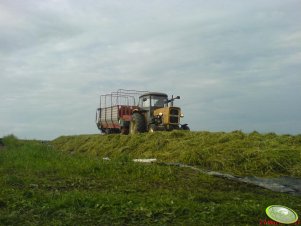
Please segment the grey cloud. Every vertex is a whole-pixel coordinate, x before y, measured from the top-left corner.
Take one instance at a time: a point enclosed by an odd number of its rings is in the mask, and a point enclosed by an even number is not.
[[[120,88],[161,91],[182,96],[178,104],[183,106],[186,120],[194,130],[230,130],[241,129],[246,131],[257,130],[265,132],[273,131],[281,133],[300,133],[301,128],[300,107],[296,104],[301,97],[300,65],[301,49],[300,2],[295,0],[285,1],[201,1],[128,1],[126,5],[123,1],[15,1],[0,2],[0,93],[2,100],[0,111],[0,136],[12,132],[21,137],[44,138],[54,138],[62,134],[97,133],[94,123],[94,111],[97,107],[99,94],[110,92]]]

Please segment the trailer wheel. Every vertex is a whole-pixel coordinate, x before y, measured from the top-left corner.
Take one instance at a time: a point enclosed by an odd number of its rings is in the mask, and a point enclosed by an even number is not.
[[[139,113],[133,113],[131,122],[130,123],[130,132],[131,134],[140,133],[146,132],[147,128],[146,130],[146,124],[145,120],[144,115],[143,115]]]
[[[129,128],[127,127],[122,127],[121,130],[121,134],[126,135],[130,134],[129,133]]]
[[[105,128],[105,134],[111,134],[112,133],[111,129],[107,128],[106,130]]]

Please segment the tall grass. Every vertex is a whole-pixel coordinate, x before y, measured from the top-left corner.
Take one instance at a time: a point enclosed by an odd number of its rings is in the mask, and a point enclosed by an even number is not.
[[[301,135],[277,135],[273,133],[263,134],[256,132],[247,134],[240,131],[235,131],[228,133],[220,132],[216,133],[204,132],[173,131],[171,132],[162,132],[139,134],[127,136],[123,135],[96,135],[64,136],[56,139],[51,143],[59,150],[69,152],[84,153],[90,155],[102,157],[107,156],[113,158],[123,155],[127,155],[131,158],[156,158],[160,161],[175,162],[181,162],[201,167],[210,170],[229,172],[239,175],[251,175],[264,176],[287,175],[301,177],[301,171]]]

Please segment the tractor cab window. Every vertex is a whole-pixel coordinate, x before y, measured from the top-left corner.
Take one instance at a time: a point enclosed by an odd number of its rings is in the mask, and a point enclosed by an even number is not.
[[[150,107],[150,97],[148,96],[146,96],[142,98],[142,105],[140,106],[145,107]]]
[[[167,98],[164,96],[152,96],[151,103],[152,107],[156,107],[160,108],[164,107],[164,106],[167,102]]]

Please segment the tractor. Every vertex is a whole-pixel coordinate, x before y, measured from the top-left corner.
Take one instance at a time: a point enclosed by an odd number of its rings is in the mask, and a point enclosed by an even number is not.
[[[172,97],[169,99],[167,94],[158,92],[154,92],[130,90],[125,90],[121,89],[116,92],[113,92],[109,94],[101,95],[100,102],[100,106],[97,110],[96,115],[96,123],[101,132],[106,134],[115,133],[130,134],[159,131],[169,131],[177,129],[184,130],[190,130],[187,124],[181,124],[179,119],[184,117],[184,115],[179,107],[174,107],[174,100],[180,99],[180,96]]]

